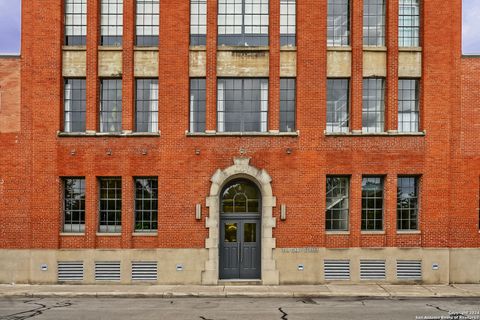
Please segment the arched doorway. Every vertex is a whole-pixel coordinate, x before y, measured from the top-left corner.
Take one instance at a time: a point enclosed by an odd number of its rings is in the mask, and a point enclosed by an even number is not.
[[[220,279],[261,279],[261,193],[257,186],[251,181],[244,179],[235,179],[224,186],[220,194],[220,212],[219,273]]]

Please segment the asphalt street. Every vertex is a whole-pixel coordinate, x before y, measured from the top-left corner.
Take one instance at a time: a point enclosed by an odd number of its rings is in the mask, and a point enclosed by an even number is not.
[[[411,299],[393,298],[251,298],[178,298],[172,299],[158,298],[16,298],[1,298],[0,303],[0,320],[41,319],[113,319],[117,320],[128,319],[176,319],[219,320],[252,319],[270,320],[319,319],[357,319],[367,320],[383,319],[480,319],[480,298],[415,298]]]

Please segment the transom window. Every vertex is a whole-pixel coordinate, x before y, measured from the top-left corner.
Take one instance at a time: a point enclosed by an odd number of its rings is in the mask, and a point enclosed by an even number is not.
[[[346,46],[350,45],[350,5],[349,7],[350,0],[328,0],[327,27],[327,46]]]
[[[117,233],[121,232],[121,223],[122,201],[122,182],[121,178],[111,177],[99,179],[100,199],[99,208],[100,212],[99,227],[99,232],[113,233]]]
[[[101,45],[106,46],[122,46],[123,28],[123,0],[101,0],[101,17],[100,21],[101,37]]]
[[[379,231],[383,230],[383,210],[384,186],[383,177],[363,177],[362,182],[362,220],[361,229],[367,231]]]
[[[236,78],[234,79],[218,79],[217,110],[217,126],[219,132],[267,132],[268,98],[268,79],[243,78]]]
[[[340,176],[327,176],[326,189],[326,231],[348,231],[349,213],[349,178]]]
[[[385,0],[364,0],[363,33],[363,44],[366,46],[385,46]]]
[[[86,128],[86,79],[65,79],[64,86],[64,132],[85,132]]]
[[[149,132],[153,133],[158,132],[158,79],[136,79],[136,132]]]
[[[206,45],[207,18],[207,0],[190,0],[190,45],[194,46],[197,45]]]
[[[122,79],[101,79],[100,100],[100,132],[120,132],[122,125]]]
[[[64,217],[63,232],[82,233],[85,231],[85,178],[63,178],[64,200]]]
[[[251,46],[263,46],[268,45],[269,11],[269,0],[218,0],[218,45]]]
[[[296,0],[280,0],[280,46],[296,46]]]
[[[244,180],[238,180],[229,184],[224,188],[222,192],[221,207],[221,213],[229,214],[236,213],[251,213],[256,214],[260,213],[260,201],[261,197],[258,188],[251,182]]]
[[[327,79],[327,132],[336,133],[344,133],[349,131],[349,123],[350,119],[349,112],[349,79],[332,79]]]
[[[135,231],[140,232],[156,232],[158,228],[158,178],[135,178],[135,185]]]
[[[397,230],[418,230],[419,190],[419,177],[398,177],[397,186]]]
[[[365,78],[363,81],[363,94],[362,117],[362,122],[363,132],[370,133],[384,132],[385,112],[385,78]]]
[[[419,0],[399,0],[399,47],[416,47],[420,46],[420,5]]]
[[[159,39],[159,0],[137,0],[136,5],[136,46],[157,46]]]
[[[87,23],[87,0],[65,0],[65,45],[86,45]]]

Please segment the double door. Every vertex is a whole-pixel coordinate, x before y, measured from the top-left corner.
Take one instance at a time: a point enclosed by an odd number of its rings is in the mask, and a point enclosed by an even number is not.
[[[261,220],[257,218],[226,217],[221,219],[220,234],[220,255],[219,259],[220,267],[220,279],[260,279],[261,275],[261,241],[260,230]]]

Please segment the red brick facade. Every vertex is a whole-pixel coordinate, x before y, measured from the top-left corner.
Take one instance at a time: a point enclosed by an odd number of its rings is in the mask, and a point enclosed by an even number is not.
[[[0,128],[0,248],[204,248],[207,235],[205,198],[209,195],[210,179],[217,169],[229,167],[242,148],[254,167],[266,169],[272,178],[273,195],[278,199],[273,214],[278,220],[273,232],[278,248],[293,247],[480,247],[479,219],[480,165],[480,58],[461,58],[460,39],[461,1],[422,1],[422,34],[421,129],[427,133],[423,136],[380,135],[374,136],[325,136],[327,58],[326,35],[326,1],[306,0],[297,3],[297,104],[296,125],[300,135],[294,137],[268,136],[245,137],[187,136],[189,95],[189,1],[161,1],[159,61],[159,121],[160,137],[61,137],[56,134],[62,129],[62,75],[63,13],[61,0],[24,0],[22,4],[21,109],[21,128],[19,132],[5,132]],[[159,224],[157,237],[133,236],[133,180],[134,176],[159,176]],[[86,231],[84,236],[61,236],[61,180],[62,176],[86,176]],[[123,187],[122,236],[97,236],[98,180],[99,176],[121,176]],[[334,235],[325,233],[325,210],[326,178],[328,174],[351,175],[349,234]],[[362,234],[360,229],[361,213],[361,178],[367,174],[385,175],[385,234]],[[421,175],[420,208],[420,234],[398,234],[396,228],[396,195],[397,175]],[[98,131],[98,0],[89,0],[87,48],[87,130]],[[133,130],[134,98],[134,14],[134,0],[125,0],[123,62],[123,130]],[[398,69],[397,12],[398,0],[388,1],[386,131],[397,130],[397,89]],[[362,130],[362,0],[353,0],[351,102],[352,130]],[[279,0],[270,0],[269,130],[278,130],[280,57],[279,31]],[[207,130],[216,130],[216,1],[208,0],[207,71]],[[6,70],[17,67],[18,60],[0,59],[0,84]],[[201,222],[195,219],[195,203],[202,203],[203,212]],[[286,204],[288,212],[286,221],[279,221],[280,204]]]

